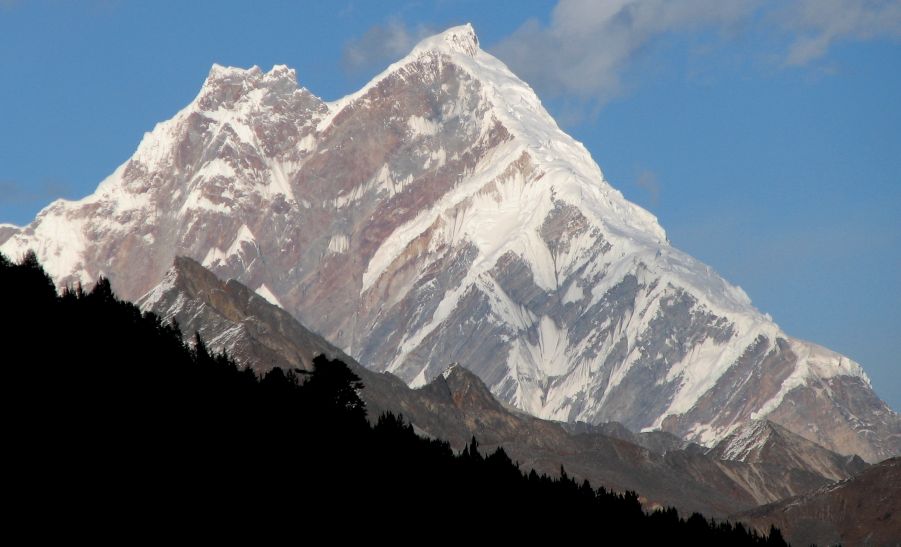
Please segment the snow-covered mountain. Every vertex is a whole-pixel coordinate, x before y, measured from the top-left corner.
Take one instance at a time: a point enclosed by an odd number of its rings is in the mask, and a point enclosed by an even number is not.
[[[176,320],[186,337],[199,330],[211,351],[227,351],[242,364],[262,373],[274,367],[309,370],[316,354],[343,360],[364,383],[359,395],[365,403],[369,419],[374,422],[386,411],[404,416],[418,434],[447,441],[454,450],[462,450],[474,435],[487,452],[499,446],[526,471],[531,469],[553,475],[563,466],[572,475],[608,489],[638,491],[646,507],[675,506],[686,513],[700,511],[709,516],[725,515],[806,492],[849,477],[867,466],[860,458],[840,456],[767,422],[774,434],[744,433],[758,422],[740,429],[705,454],[697,445],[682,448],[685,443],[667,432],[631,433],[620,424],[569,424],[533,418],[498,402],[478,376],[463,367],[452,365],[426,385],[413,390],[392,374],[368,370],[297,322],[290,314],[233,280],[223,281],[192,259],[178,256],[163,281],[137,302],[143,311],[151,311],[165,320]],[[737,459],[720,449],[735,442],[759,447]]]
[[[529,87],[482,49],[468,24],[429,38],[359,91],[329,104],[298,85],[293,70],[278,65],[268,72],[214,66],[195,101],[145,136],[135,153],[86,199],[51,203],[27,228],[0,226],[0,251],[15,257],[31,247],[60,285],[107,275],[120,295],[136,300],[159,282],[177,254],[193,257],[221,277],[238,279],[368,366],[391,371],[415,386],[427,384],[455,360],[479,375],[497,397],[537,416],[565,421],[620,422],[634,430],[660,428],[710,446],[750,420],[764,417],[838,452],[875,460],[901,452],[901,419],[875,396],[862,369],[850,359],[811,343],[793,339],[752,306],[746,294],[701,263],[671,246],[656,219],[610,186],[586,149],[560,130]]]

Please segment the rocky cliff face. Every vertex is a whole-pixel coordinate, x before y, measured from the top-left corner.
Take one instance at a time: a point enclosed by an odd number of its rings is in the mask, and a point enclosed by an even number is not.
[[[416,387],[436,379],[448,362],[457,362],[478,375],[498,398],[533,415],[562,421],[621,422],[633,430],[659,428],[710,446],[752,420],[765,417],[835,451],[875,460],[901,452],[901,419],[876,397],[858,364],[824,348],[788,337],[737,288],[697,261],[670,246],[654,216],[627,201],[607,181],[584,147],[559,129],[530,88],[481,48],[471,27],[463,25],[426,40],[357,93],[329,104],[298,85],[293,71],[280,65],[269,71],[214,67],[195,101],[146,135],[135,154],[83,201],[51,203],[28,227],[0,229],[0,250],[15,257],[32,247],[59,284],[109,277],[118,293],[135,300],[156,285],[177,255],[191,256],[220,276],[238,280],[286,310],[371,369],[390,371]]]

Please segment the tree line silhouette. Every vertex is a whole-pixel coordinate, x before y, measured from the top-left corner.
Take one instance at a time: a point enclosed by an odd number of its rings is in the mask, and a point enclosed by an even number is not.
[[[444,441],[420,437],[400,415],[384,414],[371,426],[358,393],[363,384],[343,362],[317,357],[311,373],[274,369],[259,377],[224,354],[211,352],[198,334],[187,344],[177,326],[116,297],[106,279],[100,278],[88,292],[79,286],[58,292],[33,253],[15,263],[0,254],[0,273],[3,429],[5,521],[27,528],[36,540],[49,534],[116,538],[169,537],[168,532],[190,530],[196,539],[251,532],[256,538],[275,532],[308,541],[324,532],[337,539],[392,536],[400,540],[560,540],[590,538],[596,544],[786,545],[777,529],[763,536],[738,524],[712,521],[696,514],[685,520],[673,509],[644,513],[635,493],[617,493],[576,481],[562,469],[558,478],[523,470],[500,448],[484,455],[475,438],[458,454]]]

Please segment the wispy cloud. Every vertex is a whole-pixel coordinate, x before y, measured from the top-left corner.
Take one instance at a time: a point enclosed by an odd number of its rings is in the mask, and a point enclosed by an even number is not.
[[[640,54],[656,41],[667,35],[709,32],[725,37],[737,35],[739,30],[761,25],[776,33],[787,46],[780,60],[784,66],[801,66],[821,58],[834,43],[843,40],[864,40],[901,37],[901,0],[678,0],[613,0],[602,2],[594,0],[559,0],[546,24],[531,19],[491,50],[543,95],[598,108],[625,91],[624,73]]]
[[[646,192],[652,206],[658,205],[661,193],[661,187],[658,178],[655,173],[649,170],[641,170],[638,174],[633,184]]]
[[[46,181],[35,184],[26,184],[19,182],[7,180],[0,180],[0,205],[17,205],[48,201],[57,198],[70,196],[73,190],[71,185],[63,182],[55,181]]]
[[[657,38],[671,32],[695,31],[713,27],[727,28],[746,20],[760,4],[760,0],[741,0],[725,2],[720,0],[616,0],[601,2],[590,0],[560,0],[553,10],[549,23],[544,25],[534,20],[529,21],[495,47],[493,51],[544,95],[569,97],[602,104],[623,92],[622,72],[635,56]]]
[[[337,15],[342,18],[351,16],[356,10],[355,6],[352,2],[348,2],[345,6],[338,10]]]
[[[424,25],[409,26],[399,19],[391,18],[383,25],[377,25],[370,28],[362,37],[346,44],[343,54],[343,66],[350,71],[359,71],[381,66],[397,60],[408,53],[422,39],[437,32],[437,29]]]
[[[779,19],[786,29],[799,35],[792,43],[786,56],[785,63],[791,66],[804,65],[823,56],[835,42],[846,40],[897,39],[901,38],[901,0],[795,0],[779,12]]]
[[[820,59],[838,42],[880,39],[901,39],[901,0],[558,0],[546,23],[531,18],[490,50],[537,90],[542,97],[561,99],[562,107],[558,115],[564,122],[578,123],[587,111],[596,111],[612,99],[628,91],[625,74],[643,52],[665,36],[711,34],[722,39],[695,49],[710,51],[744,32],[762,31],[776,36],[784,48],[775,61],[775,66],[796,67],[808,65]],[[343,61],[346,70],[357,72],[381,67],[407,54],[419,40],[440,30],[426,25],[407,25],[399,16],[370,28],[363,36],[346,44]],[[762,53],[749,51],[748,56]]]

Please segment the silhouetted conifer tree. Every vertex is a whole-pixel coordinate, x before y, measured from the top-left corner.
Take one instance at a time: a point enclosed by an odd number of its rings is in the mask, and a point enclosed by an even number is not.
[[[635,492],[617,493],[576,481],[561,467],[558,479],[519,469],[501,447],[482,455],[475,437],[457,454],[444,440],[421,438],[401,416],[384,413],[372,427],[367,423],[360,379],[342,362],[319,356],[302,383],[295,372],[274,369],[260,377],[223,354],[213,354],[198,333],[190,346],[183,341],[179,328],[116,298],[108,279],[100,278],[90,291],[65,289],[60,296],[32,252],[16,264],[0,255],[0,345],[3,349],[0,419],[4,434],[4,486],[7,532],[27,532],[33,538],[52,528],[71,537],[143,537],[155,532],[169,541],[188,530],[205,539],[250,528],[256,541],[274,530],[309,542],[325,531],[329,540],[339,541],[353,531],[418,541],[423,538],[465,539],[472,524],[504,541],[533,541],[545,532],[558,542],[584,539],[584,527],[601,531],[604,544],[785,545],[782,535],[773,527],[765,540],[740,526],[711,522],[696,514],[684,522],[673,509],[645,514]]]

